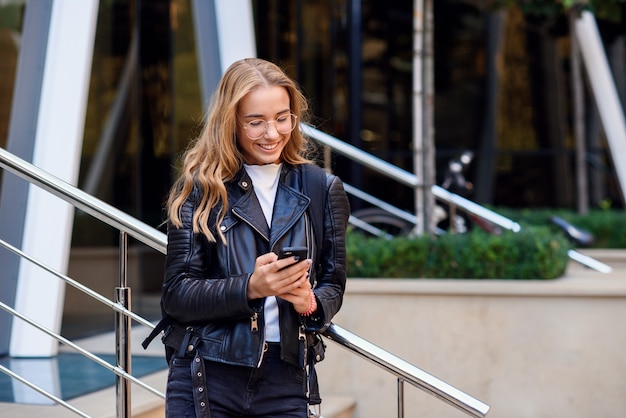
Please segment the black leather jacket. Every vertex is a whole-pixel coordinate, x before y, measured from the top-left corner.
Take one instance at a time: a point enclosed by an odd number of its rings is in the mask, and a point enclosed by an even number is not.
[[[282,359],[295,366],[303,366],[303,345],[299,337],[300,325],[317,330],[327,327],[341,306],[346,282],[345,234],[349,215],[349,204],[342,183],[338,177],[327,174],[327,190],[323,229],[323,247],[315,250],[315,239],[306,208],[313,203],[302,192],[301,167],[283,164],[276,196],[271,230],[267,224],[248,175],[243,168],[238,174],[236,179],[226,184],[229,208],[220,228],[228,243],[210,243],[204,235],[192,233],[192,217],[200,198],[200,192],[196,187],[183,205],[180,213],[183,226],[178,228],[168,224],[168,240],[161,308],[178,324],[178,329],[187,328],[200,338],[197,348],[205,359],[237,365],[256,367],[260,364],[263,348],[264,324],[264,299],[247,300],[247,287],[257,256],[272,251],[277,253],[282,247],[302,245],[309,247],[309,257],[318,252],[317,263],[313,262],[311,276],[317,278],[314,291],[318,302],[318,310],[314,317],[301,317],[290,303],[278,298]],[[180,345],[180,338],[169,337],[167,330],[163,340],[168,345],[168,338]],[[210,223],[214,229],[215,214],[211,214]]]

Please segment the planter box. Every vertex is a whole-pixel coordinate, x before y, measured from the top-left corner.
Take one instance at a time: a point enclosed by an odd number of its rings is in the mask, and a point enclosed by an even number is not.
[[[334,322],[465,392],[491,405],[490,418],[623,417],[626,410],[626,320],[626,259],[624,251],[594,252],[589,250],[588,255],[596,256],[616,268],[613,274],[601,274],[572,263],[563,278],[549,281],[390,279],[349,279],[343,307]],[[341,394],[353,396],[357,403],[356,418],[397,416],[397,383],[395,377],[333,343],[328,341],[327,358],[318,366],[321,394]],[[467,416],[462,412],[411,385],[405,384],[405,417],[438,418]]]

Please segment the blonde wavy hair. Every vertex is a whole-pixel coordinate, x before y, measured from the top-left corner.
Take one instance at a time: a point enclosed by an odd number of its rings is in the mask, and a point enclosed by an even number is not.
[[[281,161],[290,164],[301,164],[310,162],[305,155],[309,150],[309,143],[299,130],[300,123],[306,121],[308,116],[308,102],[294,81],[275,64],[258,58],[247,58],[235,62],[225,72],[210,102],[201,133],[191,144],[189,149],[185,152],[180,176],[171,188],[167,203],[168,218],[175,227],[182,227],[180,209],[193,190],[194,184],[197,184],[202,195],[199,205],[193,215],[193,232],[204,234],[210,242],[216,242],[217,238],[211,231],[209,224],[209,215],[212,208],[220,207],[216,220],[215,230],[224,244],[225,239],[219,227],[228,209],[227,194],[224,183],[232,180],[243,165],[244,159],[237,143],[237,114],[240,101],[250,92],[260,87],[269,86],[280,86],[285,88],[289,94],[291,112],[297,116],[295,128],[281,155]]]

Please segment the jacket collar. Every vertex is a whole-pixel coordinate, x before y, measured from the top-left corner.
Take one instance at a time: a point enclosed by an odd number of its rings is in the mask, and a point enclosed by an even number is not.
[[[271,231],[266,221],[256,195],[253,191],[252,181],[243,167],[237,175],[237,192],[233,191],[231,203],[231,210],[240,218],[264,236],[270,240],[270,247],[281,238],[303,215],[310,203],[310,199],[302,193],[300,170],[286,164],[281,171],[273,211]]]

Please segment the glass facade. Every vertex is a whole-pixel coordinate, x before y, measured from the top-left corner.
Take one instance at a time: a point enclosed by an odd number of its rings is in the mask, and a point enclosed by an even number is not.
[[[467,176],[475,183],[476,200],[507,207],[575,207],[575,149],[572,134],[568,27],[565,19],[543,19],[524,15],[515,7],[506,13],[489,9],[488,2],[434,0],[435,139],[438,174],[450,158],[465,149],[472,149],[477,157]],[[204,111],[199,80],[192,0],[109,0],[100,2],[79,182],[79,187],[156,227],[163,221],[162,207],[183,151],[198,132]],[[311,101],[317,127],[406,170],[412,171],[413,57],[413,3],[401,0],[266,0],[252,0],[258,56],[278,63],[296,78]],[[6,143],[25,1],[0,2],[0,146]],[[591,206],[607,200],[615,207],[623,207],[598,119],[591,101],[587,102],[588,174],[594,181]],[[336,155],[331,166],[345,181],[406,210],[412,211],[413,195],[410,190]],[[74,246],[117,246],[117,233],[77,213]],[[625,26],[621,16],[618,22],[599,21],[611,62],[618,68],[624,68]],[[625,72],[616,72],[616,82],[623,101]],[[363,203],[354,201],[355,210]]]
[[[163,220],[161,211],[175,171],[176,159],[197,131],[203,112],[200,94],[193,27],[189,0],[156,0],[150,2],[116,1],[101,2],[98,21],[82,162],[80,174],[80,186],[94,195],[153,226],[159,226]],[[117,231],[93,235],[93,228],[99,228],[96,221],[90,218],[78,219],[86,224],[75,230],[74,245],[117,245]]]
[[[565,18],[546,19],[524,14],[514,7],[506,12],[491,10],[487,1],[434,0],[434,118],[437,174],[441,174],[448,160],[468,148],[477,156],[467,175],[475,185],[472,200],[504,207],[576,207],[576,175],[568,27]],[[181,154],[198,133],[205,110],[200,83],[193,0],[100,0],[79,178],[79,188],[163,231],[163,205],[176,173]],[[258,56],[277,63],[298,81],[311,103],[315,127],[406,170],[413,171],[413,2],[402,0],[251,0]],[[7,143],[26,0],[0,1],[0,147]],[[609,152],[589,90],[586,92],[587,162],[590,206],[623,207]],[[338,155],[329,161],[333,171],[350,184],[403,209],[413,211],[414,192]],[[626,94],[626,27],[623,23],[626,12],[624,5],[617,21],[598,21],[623,105]],[[113,249],[118,246],[118,232],[77,210],[72,241],[74,249]],[[162,262],[148,252],[136,251],[138,267],[133,292],[157,295],[162,281]],[[64,320],[65,331],[78,322],[93,330],[98,323],[81,315],[75,322]],[[114,273],[104,287],[108,291],[117,284]],[[363,201],[352,201],[354,211],[363,207]],[[110,326],[108,315],[101,322]]]

